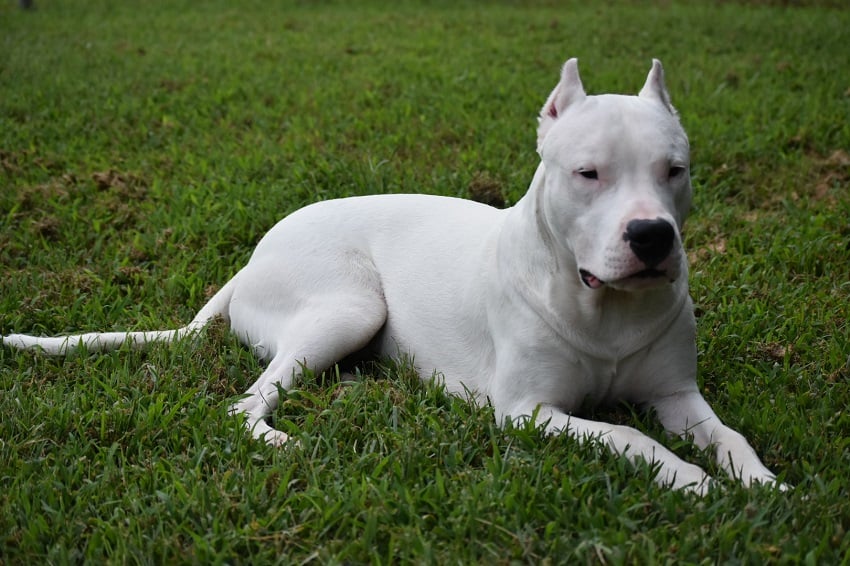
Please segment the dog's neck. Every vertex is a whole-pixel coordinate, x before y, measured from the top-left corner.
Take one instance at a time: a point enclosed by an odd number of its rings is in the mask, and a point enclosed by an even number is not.
[[[541,163],[536,172],[529,191],[508,213],[499,234],[496,259],[504,268],[497,270],[508,279],[501,282],[513,297],[520,298],[558,335],[573,346],[594,357],[608,359],[622,359],[649,344],[668,327],[688,304],[687,273],[679,281],[660,287],[637,291],[624,291],[606,287],[591,290],[581,282],[573,252],[557,239],[548,226],[542,211],[545,186],[545,166]],[[517,242],[535,242],[533,246],[518,246]]]

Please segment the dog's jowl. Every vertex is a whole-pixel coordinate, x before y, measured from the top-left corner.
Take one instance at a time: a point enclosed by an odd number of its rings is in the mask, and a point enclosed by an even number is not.
[[[721,422],[697,390],[695,328],[681,229],[690,205],[689,145],[665,86],[662,65],[655,60],[639,95],[585,95],[575,58],[565,63],[560,80],[541,110],[537,135],[540,162],[526,195],[512,208],[501,210],[466,200],[410,194],[351,198],[315,203],[284,218],[260,241],[248,264],[205,305],[191,323],[177,330],[122,333],[95,333],[47,339],[15,334],[3,338],[4,345],[61,354],[77,347],[106,351],[127,342],[172,341],[201,328],[216,315],[225,318],[236,335],[267,362],[265,370],[231,410],[243,416],[252,435],[274,444],[286,443],[288,437],[265,422],[278,402],[279,390],[288,388],[305,365],[322,371],[354,352],[369,351],[377,356],[410,355],[424,380],[440,374],[450,391],[491,403],[499,420],[535,417],[547,432],[568,434],[581,441],[599,441],[620,455],[657,464],[659,484],[702,492],[711,484],[706,473],[633,428],[588,420],[574,414],[588,403],[629,402],[654,411],[667,431],[692,438],[699,448],[711,447],[722,469],[746,484],[776,482],[744,438]]]

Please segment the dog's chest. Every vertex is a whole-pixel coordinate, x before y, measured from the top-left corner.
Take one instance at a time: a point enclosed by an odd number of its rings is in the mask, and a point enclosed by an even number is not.
[[[603,357],[592,355],[568,348],[561,343],[559,347],[553,344],[551,348],[538,348],[533,357],[525,360],[526,370],[515,378],[514,386],[518,395],[529,393],[535,398],[552,400],[552,404],[567,412],[581,412],[592,407],[616,404],[620,402],[638,402],[642,397],[642,392],[651,382],[646,379],[649,351],[643,350],[632,354],[625,358]]]
[[[564,410],[575,411],[615,403],[622,400],[622,395],[624,390],[623,383],[628,380],[630,376],[625,375],[617,361],[596,358],[588,356],[580,355],[566,364],[557,382],[559,386],[556,397],[561,399],[560,405]]]

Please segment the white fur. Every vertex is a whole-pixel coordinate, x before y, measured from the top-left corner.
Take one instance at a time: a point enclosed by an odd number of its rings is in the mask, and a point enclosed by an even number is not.
[[[278,223],[259,243],[249,263],[183,329],[157,332],[109,333],[53,338],[10,335],[2,343],[17,348],[37,348],[59,355],[78,345],[105,351],[126,342],[171,341],[204,326],[214,315],[224,316],[237,336],[269,364],[232,411],[243,414],[253,435],[276,445],[288,440],[265,421],[278,403],[278,386],[287,389],[304,364],[321,370],[364,348],[382,356],[411,355],[423,380],[439,373],[452,393],[472,392],[479,402],[491,402],[499,420],[535,417],[550,433],[567,433],[580,440],[598,439],[616,453],[659,464],[658,482],[701,492],[710,484],[707,474],[633,428],[583,419],[571,414],[588,404],[628,401],[654,410],[666,430],[677,435],[691,435],[699,448],[712,447],[725,472],[746,483],[775,481],[743,437],[720,422],[696,388],[695,320],[687,286],[687,265],[679,234],[690,204],[689,146],[665,87],[661,64],[655,61],[639,96],[585,95],[574,58],[564,65],[561,80],[541,110],[537,147],[542,158],[526,196],[506,211],[459,199],[414,195],[370,196],[321,202],[297,211]],[[625,234],[631,221],[654,220],[675,227],[669,252],[653,266],[640,259]],[[656,269],[652,277],[635,276],[649,267]]]

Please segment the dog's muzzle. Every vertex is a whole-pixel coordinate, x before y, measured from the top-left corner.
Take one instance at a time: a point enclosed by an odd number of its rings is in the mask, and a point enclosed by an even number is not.
[[[669,222],[658,217],[654,220],[646,219],[637,219],[629,222],[623,235],[623,240],[628,243],[632,252],[639,261],[644,264],[645,268],[632,273],[620,280],[648,280],[669,277],[666,270],[657,268],[671,255],[675,242],[675,227]],[[586,269],[579,269],[579,275],[583,283],[590,289],[598,289],[607,283]]]

